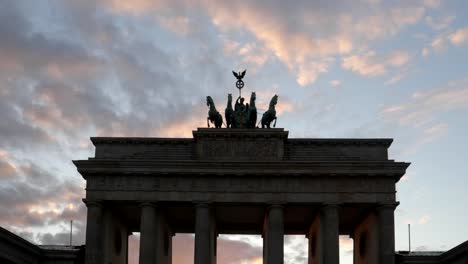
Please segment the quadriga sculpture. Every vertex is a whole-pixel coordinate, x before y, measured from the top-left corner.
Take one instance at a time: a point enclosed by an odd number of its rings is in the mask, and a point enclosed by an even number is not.
[[[278,95],[274,95],[271,100],[269,105],[269,109],[263,114],[261,121],[262,128],[266,128],[264,127],[270,128],[270,125],[273,120],[275,121],[273,125],[274,128],[276,125],[276,119],[277,121],[275,106],[277,104],[278,100]]]
[[[212,96],[207,96],[207,105],[209,108],[207,120],[207,124],[209,128],[210,126],[210,120],[215,126],[215,128],[221,128],[223,121],[221,114],[217,111],[213,100],[211,97]]]
[[[233,111],[232,100],[232,94],[228,94],[228,97],[227,106],[225,110],[225,114],[226,126],[227,128],[231,128],[233,127],[234,109]]]
[[[256,97],[256,93],[252,91],[250,99],[250,103],[248,107],[248,116],[247,127],[250,128],[254,128],[256,127],[257,117],[257,110],[255,104]]]

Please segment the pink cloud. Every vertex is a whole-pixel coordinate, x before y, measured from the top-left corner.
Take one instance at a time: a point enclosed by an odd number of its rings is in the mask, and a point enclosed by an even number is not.
[[[376,51],[369,51],[362,55],[353,55],[343,58],[342,67],[345,69],[350,70],[364,76],[373,76],[382,75],[386,73],[386,68],[384,63],[379,61],[376,58]]]
[[[340,236],[339,239],[340,248],[341,248],[346,252],[353,252],[354,245],[353,243],[353,239],[352,239],[348,236]]]
[[[390,53],[389,55],[385,56],[378,55],[375,51],[371,50],[362,54],[352,55],[343,58],[342,65],[341,65],[344,69],[349,70],[364,76],[368,76],[372,77],[386,74],[389,70],[389,68],[400,68],[408,64],[410,60],[410,56],[408,52],[401,50],[397,50]],[[404,76],[400,74],[401,75],[397,75],[387,82],[390,84],[398,81]]]
[[[418,220],[418,224],[420,225],[424,225],[428,223],[430,221],[431,217],[429,215],[425,215],[423,216]]]
[[[464,28],[460,28],[456,30],[448,32],[444,32],[440,34],[433,38],[431,42],[422,49],[422,55],[427,57],[432,51],[441,52],[448,49],[448,43],[456,46],[460,46],[467,42],[468,42],[468,28],[466,27]]]
[[[1,150],[0,148],[0,177],[6,178],[10,178],[14,176],[18,173],[17,167],[7,151]]]
[[[341,86],[342,82],[339,80],[332,80],[331,82],[330,80],[330,85],[333,87],[337,87]]]
[[[449,37],[448,37],[452,44],[456,45],[460,45],[468,41],[468,28],[462,28],[455,31],[455,32],[449,35]]]

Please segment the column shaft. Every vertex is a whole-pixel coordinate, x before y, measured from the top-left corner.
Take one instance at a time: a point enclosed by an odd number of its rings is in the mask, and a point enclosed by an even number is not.
[[[339,264],[339,206],[335,205],[328,205],[322,208],[323,234],[322,233],[323,245],[323,259],[324,263],[331,264]]]
[[[141,212],[140,235],[140,247],[139,264],[154,264],[156,261],[156,252],[157,228],[156,224],[157,218],[156,205],[149,203],[143,203],[141,206]]]
[[[322,231],[323,227],[321,218],[321,214],[318,214],[315,219],[312,223],[309,229],[308,236],[307,234],[308,240],[308,264],[323,264],[323,259],[322,261],[323,256],[322,251],[323,246],[322,245],[322,236],[323,238]]]
[[[264,238],[266,241],[266,249],[264,249],[266,259],[264,261],[265,264],[284,264],[284,247],[283,249],[284,241],[284,219],[283,206],[279,205],[273,205],[268,208],[267,216],[267,220],[266,233]]]
[[[215,264],[216,262],[215,250],[216,236],[214,232],[214,218],[210,206],[206,203],[201,203],[196,205],[195,214],[195,245],[194,264]]]
[[[384,205],[378,208],[378,216],[379,250],[379,256],[380,264],[395,264],[395,246],[394,223],[394,213],[395,205]]]
[[[85,263],[88,264],[102,264],[103,260],[103,254],[104,250],[103,243],[103,209],[101,204],[97,202],[90,202],[86,202],[88,210],[87,215],[86,240]]]

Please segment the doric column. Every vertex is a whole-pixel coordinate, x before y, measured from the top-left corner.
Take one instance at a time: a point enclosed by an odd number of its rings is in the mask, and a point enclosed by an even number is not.
[[[322,207],[322,216],[323,232],[322,236],[323,242],[323,262],[327,264],[339,264],[339,206],[334,204],[329,204]]]
[[[377,208],[378,222],[379,246],[379,264],[395,264],[395,246],[394,223],[394,212],[396,205],[394,204],[386,204],[381,206]]]
[[[276,204],[268,207],[267,211],[266,228],[264,238],[264,264],[283,264],[284,260],[284,250],[283,246],[284,242],[284,220],[283,205]]]
[[[85,264],[102,264],[103,260],[103,254],[104,250],[103,243],[103,208],[101,203],[97,201],[88,201],[84,200],[87,207],[87,216],[86,239]]]
[[[156,261],[156,255],[157,231],[157,209],[155,203],[144,202],[140,205],[141,209],[140,236],[140,245],[139,264],[154,264]]]
[[[215,221],[209,203],[197,203],[195,206],[195,245],[194,264],[216,264],[216,252],[215,254],[216,246]]]
[[[307,235],[306,236],[308,239],[308,264],[323,264],[322,243],[322,237],[323,230],[322,232],[323,226],[320,212],[315,218],[310,227]]]

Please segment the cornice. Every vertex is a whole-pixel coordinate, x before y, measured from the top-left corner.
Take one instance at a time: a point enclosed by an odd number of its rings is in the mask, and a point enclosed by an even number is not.
[[[108,144],[126,144],[130,145],[141,144],[152,145],[173,144],[189,144],[194,143],[194,140],[190,138],[159,138],[137,137],[91,137],[90,139],[95,146],[99,145]]]
[[[133,161],[125,160],[86,160],[82,161],[73,161],[79,171],[85,178],[90,175],[97,174],[155,174],[170,175],[174,174],[195,175],[236,175],[243,176],[262,175],[274,177],[279,176],[314,175],[318,176],[327,175],[331,176],[340,175],[359,176],[357,175],[378,176],[390,176],[399,178],[404,174],[410,163],[388,161],[384,162],[307,162],[287,161],[279,162],[275,161],[271,162],[230,162],[190,161],[147,161],[137,160]]]
[[[286,144],[297,145],[306,145],[329,146],[335,146],[339,145],[348,146],[377,146],[390,147],[394,139],[386,138],[377,138],[355,139],[331,138],[292,138],[287,140]]]

